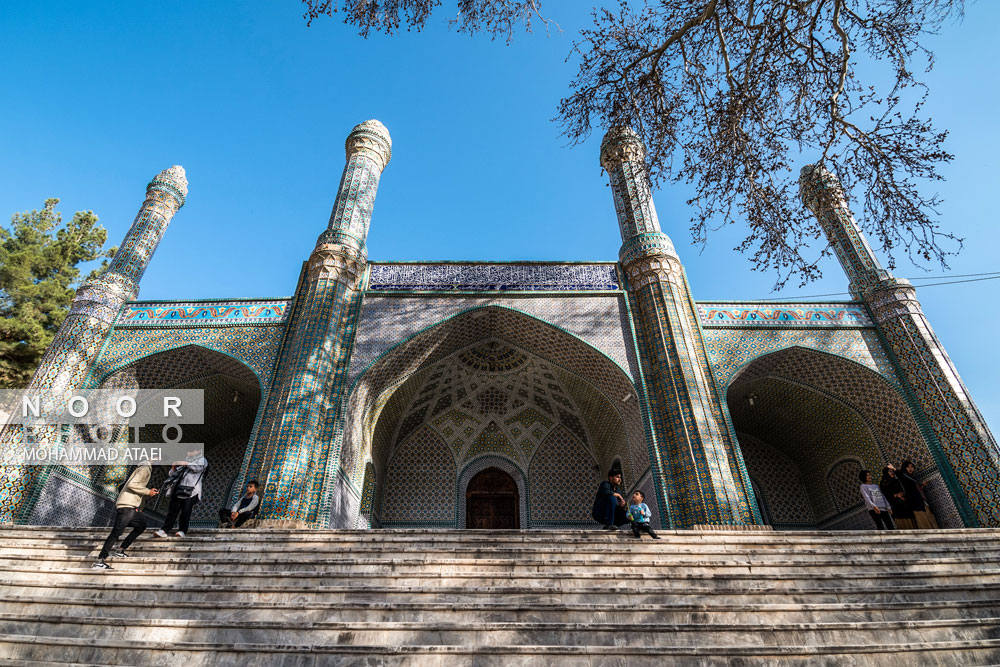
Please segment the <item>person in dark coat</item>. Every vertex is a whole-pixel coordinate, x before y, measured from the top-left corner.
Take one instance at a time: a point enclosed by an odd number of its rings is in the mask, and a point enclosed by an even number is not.
[[[603,524],[605,530],[613,531],[618,527],[629,523],[624,496],[624,491],[622,487],[622,472],[619,465],[615,464],[608,473],[608,480],[601,483],[596,495],[592,511],[592,516],[596,522]]]
[[[904,488],[906,500],[914,517],[915,527],[919,529],[934,529],[939,528],[936,520],[927,503],[923,487],[926,485],[915,478],[915,465],[909,460],[903,462],[897,476]]]
[[[897,476],[895,468],[890,464],[883,469],[881,480],[879,485],[883,495],[889,502],[892,509],[892,516],[897,529],[912,529],[916,527],[913,513],[906,500],[905,489]]]

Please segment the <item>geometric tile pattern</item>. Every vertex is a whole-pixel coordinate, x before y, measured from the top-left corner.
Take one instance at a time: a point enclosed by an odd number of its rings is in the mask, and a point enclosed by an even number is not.
[[[734,328],[791,327],[846,327],[851,328],[872,327],[873,323],[862,305],[855,303],[821,304],[757,303],[712,303],[698,302],[697,307],[702,327],[724,326]]]
[[[356,486],[360,487],[366,463],[371,460],[379,470],[389,448],[395,445],[399,437],[385,435],[386,428],[395,429],[404,418],[427,406],[426,420],[450,446],[457,460],[467,460],[464,455],[491,421],[504,435],[512,460],[528,462],[532,451],[556,423],[581,431],[599,464],[608,466],[614,454],[620,455],[631,484],[649,467],[643,418],[633,383],[621,369],[593,347],[546,323],[512,310],[493,306],[468,312],[438,324],[392,349],[369,367],[353,388],[345,412],[346,420],[341,464]],[[492,342],[502,343],[530,357],[506,377],[501,370],[492,375],[461,362],[443,362],[463,351]],[[588,406],[586,414],[576,405],[582,401]],[[603,444],[610,438],[617,438],[613,444]]]
[[[377,516],[374,512],[375,488],[376,484],[374,468],[371,463],[366,464],[365,476],[362,485],[362,495],[359,510],[359,518],[361,523],[359,527],[363,528],[380,527],[380,522]]]
[[[609,357],[630,377],[637,377],[636,372],[634,348],[627,335],[629,328],[627,312],[622,294],[533,294],[482,296],[446,294],[433,294],[417,296],[401,293],[397,295],[366,294],[359,322],[357,338],[349,375],[350,384],[389,349],[428,328],[469,310],[490,306],[499,306],[519,311],[548,323],[582,339]]]
[[[284,343],[276,390],[269,395],[265,408],[263,425],[251,464],[253,470],[260,470],[264,485],[261,513],[267,519],[301,522],[311,526],[327,526],[334,501],[340,506],[342,495],[333,495],[339,487],[339,462],[346,373],[350,365],[361,299],[360,289],[367,256],[365,243],[381,174],[391,156],[391,141],[385,126],[372,119],[354,127],[346,141],[347,160],[327,227],[319,236],[298,284],[289,318],[288,337]]]
[[[730,394],[730,409],[737,432],[751,435],[781,452],[797,465],[800,476],[810,496],[812,507],[817,520],[823,520],[841,510],[828,490],[827,479],[830,469],[846,456],[864,460],[866,469],[881,469],[884,458],[872,433],[859,414],[842,403],[801,385],[774,378],[765,378],[734,387]],[[754,406],[749,406],[748,395],[755,395]]]
[[[744,460],[749,471],[766,496],[763,501],[774,516],[782,504],[771,497],[776,487],[768,481],[767,470],[775,466],[771,460],[765,465],[753,458],[761,454],[761,442],[781,453],[795,466],[808,496],[815,526],[859,504],[857,472],[863,467],[878,475],[886,462],[900,463],[907,459],[914,461],[921,476],[936,472],[935,464],[910,410],[897,389],[886,379],[862,365],[823,352],[792,347],[757,358],[739,373],[728,388],[727,399],[730,416],[738,433]],[[846,466],[831,478],[832,470],[846,459],[856,460],[851,474]],[[837,497],[829,480],[842,480]],[[745,444],[748,436],[758,443],[751,448]],[[942,499],[950,509],[953,505],[951,498]]]
[[[953,365],[917,304],[912,304],[914,312],[880,323],[881,329],[913,394],[925,417],[950,468],[948,472],[964,493],[972,520],[983,526],[1000,526],[1000,451],[994,438],[959,377]]]
[[[994,438],[963,384],[958,372],[924,314],[912,285],[907,280],[898,280],[883,268],[850,211],[843,188],[835,175],[820,165],[804,166],[798,182],[802,201],[815,215],[849,280],[851,293],[866,304],[893,357],[902,383],[918,411],[926,439],[938,457],[940,471],[958,501],[958,508],[968,525],[1000,526],[1000,451]]]
[[[718,386],[727,387],[737,373],[745,366],[758,357],[780,350],[795,347],[824,351],[834,355],[855,361],[881,374],[893,382],[898,383],[891,363],[882,348],[876,331],[872,329],[831,329],[813,330],[769,328],[769,329],[704,328],[703,333],[706,349]]]
[[[428,263],[424,264],[372,264],[367,289],[391,291],[491,291],[548,290],[571,291],[619,289],[616,267],[612,264],[514,263]]]
[[[187,183],[183,168],[174,166],[156,175],[146,187],[146,199],[104,274],[87,281],[78,289],[66,317],[43,356],[29,384],[32,389],[74,393],[83,388],[88,371],[98,355],[121,307],[138,294],[139,282],[171,219],[183,204],[187,193]],[[0,469],[0,523],[11,523],[25,519],[30,511],[31,498],[36,498],[48,473],[45,469],[29,466],[7,466]]]
[[[739,441],[748,472],[755,485],[755,491],[759,493],[758,500],[766,508],[769,522],[776,527],[810,527],[816,523],[809,496],[800,474],[800,469],[790,457],[759,439],[746,433],[738,432]]]
[[[632,305],[635,330],[642,353],[646,399],[651,419],[654,464],[660,475],[674,527],[689,527],[696,524],[751,524],[759,522],[758,510],[750,501],[752,494],[745,470],[740,465],[735,434],[729,425],[711,371],[702,336],[700,320],[681,263],[669,238],[661,230],[652,197],[645,160],[645,148],[638,134],[626,127],[614,127],[603,137],[599,161],[608,174],[623,243],[619,255]]]
[[[426,525],[440,522],[453,526],[455,509],[454,505],[456,477],[456,468],[454,458],[448,446],[439,435],[425,424],[406,439],[389,460],[385,477],[385,488],[380,515],[382,525],[388,527],[401,524],[414,525]]]
[[[847,198],[837,177],[820,165],[808,165],[802,169],[799,182],[802,201],[815,215],[849,280],[849,289],[856,298],[865,302],[894,360],[901,381],[917,409],[926,439],[938,457],[940,472],[958,501],[958,508],[968,525],[1000,526],[1000,454],[996,442],[962,382],[955,367],[935,334],[922,310],[913,287],[908,281],[896,279],[884,268],[866,240],[848,206]]]
[[[918,470],[930,469],[934,463],[910,409],[896,388],[883,377],[860,365],[830,354],[798,347],[791,347],[758,358],[739,373],[729,386],[727,396],[733,421],[740,431],[738,415],[754,413],[747,399],[750,393],[756,393],[758,406],[783,382],[790,400],[810,401],[808,409],[831,411],[838,416],[833,428],[841,428],[841,423],[846,424],[850,413],[856,414],[862,425],[853,428],[869,430],[883,460],[899,462],[906,459],[913,460]],[[871,469],[881,469],[880,461],[858,451],[856,455]],[[754,381],[772,379],[760,392],[750,388]],[[829,408],[821,407],[823,397],[836,399]],[[805,423],[818,423],[819,419],[808,419],[808,412],[801,412]],[[845,412],[841,413],[836,405],[843,406]]]
[[[242,325],[264,323],[282,323],[287,317],[289,299],[268,301],[252,300],[203,301],[186,303],[170,302],[133,302],[125,305],[118,318],[117,326],[189,326],[201,324],[235,324]]]
[[[844,512],[863,503],[860,492],[859,474],[862,469],[861,463],[855,459],[847,459],[836,464],[828,473],[827,482],[832,499],[838,510]],[[873,473],[873,478],[880,473]]]
[[[529,487],[532,492],[532,502],[529,510],[533,527],[545,523],[556,525],[563,523],[585,524],[591,521],[590,513],[597,485],[602,481],[602,472],[586,447],[565,426],[557,425],[533,455],[528,472]]]
[[[687,527],[697,524],[756,524],[756,507],[750,507],[748,483],[736,455],[736,438],[727,425],[706,354],[696,313],[691,308],[690,294],[685,278],[671,276],[665,269],[654,269],[655,280],[633,290],[637,335],[648,366],[645,378],[659,465],[674,527]],[[626,267],[630,282],[634,280],[630,268]],[[639,258],[632,266],[647,261]]]
[[[599,461],[608,467],[617,457],[630,480],[635,480],[635,469],[649,467],[645,461],[634,464],[627,450],[621,449],[625,432],[621,417],[592,386],[550,362],[505,341],[490,338],[461,349],[410,377],[395,393],[406,398],[404,408],[393,395],[376,425],[370,457],[377,477],[417,474],[394,469],[399,456],[393,451],[411,441],[412,433],[431,430],[448,448],[458,469],[484,456],[507,460],[519,470],[532,470],[529,490],[536,503],[543,497],[547,509],[541,511],[535,504],[528,507],[531,521],[562,522],[577,525],[588,522],[589,507],[596,484],[601,478]],[[537,472],[551,469],[562,474],[546,475]],[[385,513],[389,501],[383,497],[381,506]],[[578,399],[587,407],[585,413],[577,406]],[[547,443],[546,454],[539,454],[542,443]],[[385,432],[394,429],[396,434],[387,438]],[[542,484],[545,488],[537,491],[535,484]],[[457,489],[459,499],[463,490]]]
[[[152,354],[188,346],[192,353],[199,349],[213,350],[238,360],[255,371],[263,390],[267,391],[285,330],[283,326],[263,325],[250,326],[171,328],[117,328],[111,333],[106,346],[90,375],[92,385],[98,385],[110,372]]]

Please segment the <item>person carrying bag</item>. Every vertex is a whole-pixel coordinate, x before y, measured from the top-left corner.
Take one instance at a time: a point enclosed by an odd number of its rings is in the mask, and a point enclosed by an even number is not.
[[[167,514],[162,527],[153,534],[164,539],[173,528],[179,518],[178,530],[174,536],[184,538],[188,532],[190,519],[194,506],[200,499],[202,492],[202,482],[209,463],[198,449],[187,453],[189,460],[175,462],[164,484],[164,491],[170,498]]]

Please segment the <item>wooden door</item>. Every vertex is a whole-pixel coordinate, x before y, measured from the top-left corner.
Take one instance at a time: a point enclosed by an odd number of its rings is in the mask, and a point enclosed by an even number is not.
[[[510,475],[496,468],[487,468],[476,475],[470,480],[466,493],[466,527],[480,529],[516,529],[520,527],[519,516],[519,495],[515,481]]]

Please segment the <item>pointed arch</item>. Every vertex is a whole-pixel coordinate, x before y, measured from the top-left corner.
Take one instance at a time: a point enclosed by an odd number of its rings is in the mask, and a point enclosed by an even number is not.
[[[767,473],[750,438],[766,444],[793,461],[807,491],[816,526],[868,528],[869,518],[858,511],[847,468],[839,469],[832,484],[830,474],[843,459],[853,459],[854,481],[860,468],[881,469],[885,462],[909,458],[917,462],[919,473],[934,489],[934,506],[942,525],[959,526],[963,525],[949,487],[903,393],[899,387],[879,373],[849,358],[800,346],[791,346],[758,357],[737,371],[726,390],[727,408],[739,437],[744,464],[766,493],[774,494],[776,486],[767,481]],[[772,497],[769,508],[776,514],[782,503]]]

